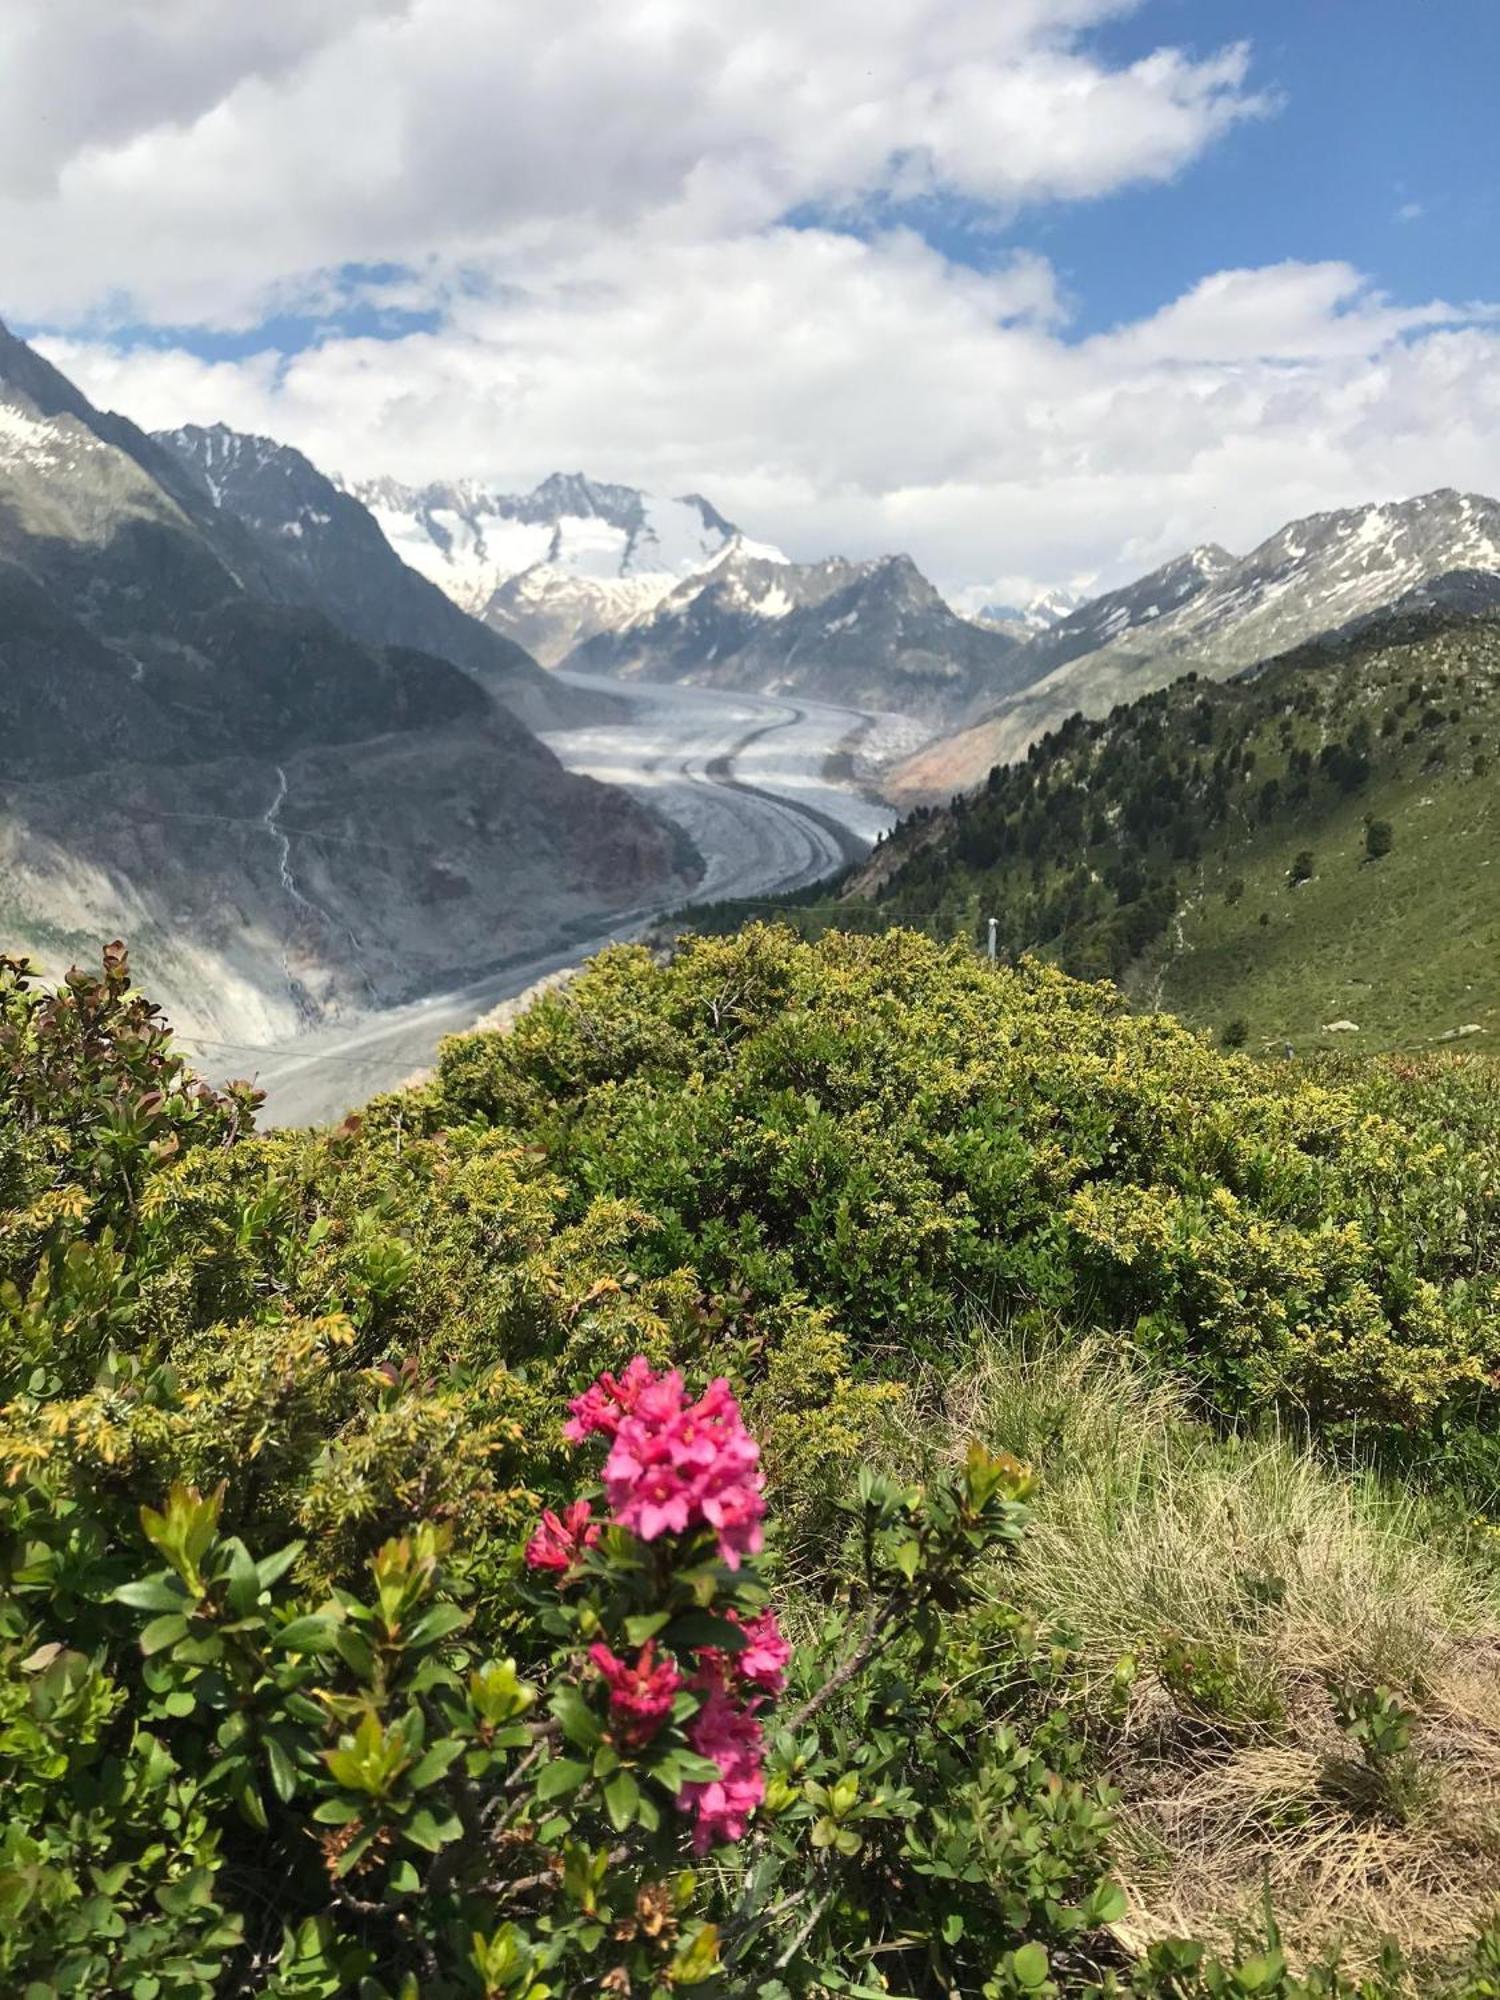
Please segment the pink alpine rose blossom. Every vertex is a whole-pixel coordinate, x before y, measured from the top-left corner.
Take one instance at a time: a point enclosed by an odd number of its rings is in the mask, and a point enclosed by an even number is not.
[[[752,1816],[765,1797],[765,1783],[762,1765],[762,1729],[749,1710],[737,1706],[719,1684],[711,1684],[703,1706],[688,1728],[693,1749],[717,1765],[720,1775],[717,1780],[688,1782],[682,1786],[678,1804],[694,1814],[693,1847],[699,1855],[718,1844],[743,1838]]]
[[[599,1642],[589,1647],[590,1657],[606,1679],[611,1717],[617,1726],[622,1746],[638,1749],[653,1738],[671,1714],[674,1698],[685,1682],[671,1658],[655,1661],[655,1641],[645,1642],[633,1666],[617,1657],[607,1646]]]
[[[604,1470],[605,1491],[616,1520],[645,1542],[707,1524],[715,1530],[722,1559],[733,1569],[761,1548],[764,1505],[758,1447],[744,1427],[737,1404],[724,1378],[716,1379],[696,1402],[687,1402],[679,1371],[655,1379],[639,1356],[619,1386],[608,1376],[572,1405],[580,1431],[605,1430],[613,1439]]]
[[[789,1643],[782,1635],[774,1611],[768,1608],[753,1619],[743,1621],[732,1608],[727,1613],[730,1622],[740,1626],[749,1642],[739,1653],[730,1656],[730,1670],[738,1680],[773,1696],[784,1692],[792,1649]]]
[[[544,1510],[539,1524],[525,1550],[528,1567],[565,1572],[577,1565],[585,1551],[597,1543],[602,1525],[592,1520],[590,1504],[587,1500],[579,1500],[566,1507],[561,1518],[553,1509]]]
[[[654,1383],[655,1378],[646,1357],[638,1355],[628,1365],[622,1377],[618,1378],[606,1370],[591,1387],[569,1405],[571,1415],[563,1430],[564,1439],[577,1444],[594,1432],[614,1437],[623,1418],[633,1410],[642,1390]]]

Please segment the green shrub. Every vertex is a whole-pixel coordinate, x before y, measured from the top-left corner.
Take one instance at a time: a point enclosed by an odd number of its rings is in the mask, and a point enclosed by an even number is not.
[[[1076,1324],[1133,1325],[1144,1346],[1191,1371],[1227,1412],[1282,1398],[1328,1421],[1356,1418],[1397,1429],[1486,1400],[1497,1335],[1495,1208],[1449,1209],[1445,1186],[1468,1173],[1457,1146],[1372,1110],[1361,1081],[1326,1083],[1226,1063],[1173,1022],[1127,1014],[1111,990],[1080,985],[1033,961],[1009,971],[905,933],[798,944],[788,933],[754,928],[731,940],[693,940],[664,968],[634,949],[609,953],[565,993],[548,997],[510,1033],[450,1043],[422,1114],[431,1133],[473,1123],[527,1133],[566,1187],[565,1216],[602,1197],[630,1202],[642,1215],[634,1268],[657,1278],[689,1266],[712,1292],[827,1308],[867,1368],[943,1338],[955,1296],[975,1297],[1002,1314],[1045,1307]]]
[[[1382,859],[1391,852],[1394,845],[1394,831],[1390,821],[1382,819],[1372,819],[1367,822],[1365,830],[1365,849],[1367,857],[1372,860]]]
[[[691,941],[669,965],[618,949],[503,1036],[453,1042],[430,1089],[378,1102],[334,1133],[254,1135],[252,1092],[195,1085],[117,955],[50,996],[14,961],[0,977],[0,1746],[12,1823],[0,1851],[5,1970],[21,1993],[392,1995],[577,1991],[576,1955],[607,1937],[628,1991],[752,1991],[762,2000],[841,1990],[1015,1996],[1106,1981],[1117,1830],[1091,1733],[1125,1686],[1100,1634],[1042,1632],[982,1549],[1010,1549],[1020,1474],[981,1458],[913,1487],[867,1471],[914,1365],[951,1365],[955,1300],[978,1298],[1010,1322],[1121,1329],[1222,1419],[1279,1402],[1442,1468],[1479,1464],[1494,1421],[1498,1109],[1474,1063],[1266,1071],[1035,963],[1004,971],[910,934],[819,942],[756,928],[734,939]],[[645,1562],[616,1540],[574,1599],[538,1598],[516,1561],[540,1510],[577,1491],[560,1414],[588,1381],[634,1358],[734,1376],[761,1441],[781,1524],[771,1571],[801,1640],[786,1725],[767,1731],[767,1803],[747,1840],[686,1883],[654,1776],[560,1753],[555,1695],[571,1685],[598,1723],[602,1688],[580,1664],[587,1645],[641,1648],[681,1587],[754,1615],[743,1578]],[[1138,1655],[1198,1718],[1247,1734],[1277,1725],[1253,1672],[1254,1627],[1236,1653],[1177,1620],[1186,1652]],[[476,1839],[463,1792],[500,1752],[503,1832],[499,1862]],[[143,1576],[142,1523],[165,1562]]]

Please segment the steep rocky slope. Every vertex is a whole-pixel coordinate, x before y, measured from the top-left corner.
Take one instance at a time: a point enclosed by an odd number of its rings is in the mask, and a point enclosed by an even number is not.
[[[1443,489],[1405,501],[1347,509],[1293,521],[1238,561],[1214,547],[1200,549],[1131,586],[1082,607],[1026,646],[1018,690],[971,718],[962,729],[923,748],[891,774],[891,797],[901,805],[941,799],[981,783],[991,766],[1011,760],[1073,712],[1102,717],[1112,706],[1194,670],[1220,679],[1319,635],[1344,630],[1381,611],[1437,607],[1473,612],[1500,603],[1500,504],[1485,497]]]
[[[650,615],[615,633],[601,634],[577,650],[568,664],[596,673],[791,694],[863,709],[887,710],[926,721],[955,716],[977,698],[991,698],[1012,688],[1011,666],[1024,652],[1013,635],[959,618],[907,556],[856,563],[838,559],[797,565],[734,544],[705,572],[680,583]]]
[[[264,437],[243,435],[222,424],[155,433],[155,441],[184,461],[215,508],[238,519],[262,539],[292,589],[354,636],[376,645],[401,644],[445,658],[474,676],[533,728],[559,726],[577,716],[579,698],[543,672],[523,648],[465,613],[443,590],[400,558],[367,508],[328,478],[299,451]]]
[[[553,755],[470,675],[430,653],[353,637],[308,603],[308,580],[248,521],[212,500],[193,466],[122,419],[101,413],[25,345],[0,329],[0,938],[53,966],[96,952],[101,936],[128,930],[142,973],[196,1031],[257,1042],[353,1004],[414,993],[457,970],[484,966],[560,934],[573,920],[669,895],[685,876],[680,842],[623,794],[566,773]]]

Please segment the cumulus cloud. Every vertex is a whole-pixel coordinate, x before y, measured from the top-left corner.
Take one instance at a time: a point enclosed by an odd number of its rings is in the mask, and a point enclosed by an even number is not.
[[[1491,487],[1500,446],[1500,336],[1489,319],[1438,306],[1395,310],[1345,265],[1286,265],[1225,275],[1139,323],[1087,341],[1068,340],[1048,266],[1031,257],[988,275],[951,264],[909,232],[866,241],[830,231],[780,229],[716,244],[621,245],[580,265],[578,280],[457,305],[442,329],[392,341],[331,339],[296,356],[211,364],[180,351],[126,351],[78,339],[42,343],[97,398],[154,425],[215,418],[289,439],[352,476],[496,477],[522,487],[557,467],[669,491],[702,490],[744,527],[805,557],[904,548],[946,588],[985,583],[1007,599],[1049,582],[1116,582],[1209,537],[1243,550],[1291,515],[1446,483]]]
[[[686,0],[255,0],[8,0],[0,33],[0,210],[10,312],[53,322],[101,308],[160,322],[246,324],[307,290],[321,297],[330,269],[395,261],[423,271],[439,296],[458,271],[558,264],[620,230],[702,241],[768,226],[790,210],[951,191],[999,205],[1087,195],[1176,173],[1231,125],[1264,110],[1239,47],[1194,60],[1174,50],[1112,68],[1077,39],[1123,0],[879,0],[728,0],[711,8]]]
[[[520,487],[561,466],[672,491],[703,490],[750,531],[806,556],[906,548],[939,582],[1017,595],[1040,583],[1113,581],[1209,536],[1243,547],[1294,512],[1443,482],[1493,484],[1500,376],[1495,327],[1482,309],[1395,304],[1341,261],[1213,273],[1159,310],[1084,341],[1069,337],[1066,289],[1039,255],[1002,256],[1004,224],[1033,204],[1094,198],[1180,174],[1234,126],[1274,110],[1244,46],[1112,63],[1094,31],[1131,0],[548,0],[9,0],[0,13],[0,229],[7,247],[0,311],[54,330],[41,344],[98,399],[155,426],[218,419],[285,438],[348,475],[494,478]],[[953,197],[994,227],[994,268],[970,269],[903,226]],[[422,329],[379,340],[345,332],[354,306],[423,314]],[[282,354],[255,327],[288,310],[326,322],[313,344]],[[232,329],[246,358],[205,361]]]

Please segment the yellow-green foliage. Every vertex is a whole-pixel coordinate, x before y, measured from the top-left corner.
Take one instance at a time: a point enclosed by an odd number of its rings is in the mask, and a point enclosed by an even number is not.
[[[1180,1371],[1201,1402],[1230,1417],[1280,1404],[1397,1447],[1406,1439],[1477,1486],[1491,1481],[1500,1101],[1482,1063],[1270,1070],[1035,962],[1004,971],[907,933],[804,943],[757,927],[734,939],[693,941],[668,965],[618,949],[504,1035],[452,1042],[429,1089],[379,1101],[335,1133],[251,1135],[246,1092],[203,1092],[184,1071],[117,961],[53,998],[0,960],[0,1687],[39,1673],[22,1711],[0,1691],[0,1752],[56,1764],[104,1741],[117,1683],[95,1659],[94,1621],[149,1505],[213,1510],[226,1562],[288,1546],[287,1589],[305,1603],[357,1589],[373,1555],[417,1532],[449,1547],[451,1591],[488,1643],[516,1629],[515,1545],[540,1505],[572,1490],[559,1427],[567,1398],[633,1355],[733,1378],[764,1449],[785,1573],[810,1575],[840,1637],[859,1626],[833,1503],[863,1493],[902,1378],[954,1357],[955,1307],[975,1300],[1005,1320],[1109,1331]],[[1059,1904],[1052,1846],[1092,1879],[1106,1816],[1083,1785],[1083,1744],[1064,1729],[1074,1658],[1000,1604],[961,1643],[992,1668],[987,1692],[917,1624],[912,1673],[851,1693],[816,1783],[833,1800],[868,1780],[923,1791],[924,1848],[902,1831],[839,1921],[876,1952],[870,1913],[904,1870],[902,1936],[964,1941],[948,1921],[977,1869],[1019,1932],[1045,1902],[1049,1936],[1118,1920],[1112,1884]],[[1185,1622],[1153,1670],[1202,1707],[1206,1682],[1268,1729],[1277,1719],[1232,1649],[1205,1646]],[[161,1860],[155,1825],[175,1813],[185,1851],[214,1855],[218,1834],[145,1730],[141,1845]],[[1001,2000],[1053,1989],[1041,1949],[966,1987]],[[36,1855],[0,1834],[0,1889],[35,1901]],[[1014,1735],[1012,1696],[1058,1682],[1035,1740]],[[1197,1973],[1165,1958],[1136,1990],[1198,2000]],[[1041,1847],[1003,1832],[1033,1793],[1053,1799]],[[193,1690],[150,1679],[149,1692],[190,1715]],[[891,1560],[910,1583],[913,1542],[896,1538]],[[831,1814],[823,1852],[855,1854]],[[67,1886],[87,1841],[70,1829]],[[1258,1974],[1245,1991],[1302,1991]],[[1242,1990],[1204,1971],[1203,1995]]]
[[[206,1110],[162,1042],[148,1074],[114,1069],[116,1024],[92,1056],[106,1071],[84,1100],[65,1105],[55,1070],[78,1053],[53,1033],[42,997],[14,978],[6,989],[0,1122],[0,1461],[56,1494],[162,1489],[179,1477],[208,1489],[227,1478],[226,1525],[262,1543],[294,1535],[306,1542],[301,1574],[312,1584],[356,1574],[369,1552],[415,1517],[450,1522],[473,1561],[494,1564],[555,1482],[565,1399],[599,1371],[642,1352],[659,1364],[695,1358],[758,1381],[754,1404],[770,1458],[809,1499],[862,1450],[882,1392],[853,1383],[844,1333],[823,1309],[795,1298],[716,1297],[686,1263],[648,1269],[638,1250],[653,1219],[628,1197],[580,1194],[523,1133],[413,1118],[414,1105],[392,1100],[333,1134],[242,1136],[243,1103],[195,1131]],[[157,1094],[134,1147],[100,1145],[100,1128]],[[32,1111],[52,1071],[46,1118]]]
[[[799,944],[788,933],[755,927],[732,939],[693,941],[665,968],[637,948],[611,953],[569,991],[546,999],[510,1034],[452,1042],[421,1116],[430,1131],[470,1119],[525,1131],[567,1185],[566,1213],[603,1194],[633,1201],[645,1216],[634,1252],[642,1272],[693,1266],[714,1290],[743,1291],[751,1302],[808,1298],[829,1309],[868,1367],[895,1369],[909,1343],[940,1339],[959,1294],[1008,1312],[1045,1305],[1080,1323],[1133,1326],[1144,1344],[1189,1368],[1231,1410],[1279,1396],[1327,1418],[1412,1424],[1484,1395],[1497,1341],[1494,1203],[1456,1198],[1492,1181],[1500,1149],[1492,1124],[1459,1143],[1378,1075],[1317,1078],[1224,1055],[1167,1018],[1128,1015],[1111,989],[1080,984],[1037,962],[1001,971],[907,933]]]
[[[255,1539],[304,1536],[308,1576],[344,1575],[414,1513],[451,1520],[474,1547],[515,1526],[556,1470],[558,1408],[580,1384],[635,1352],[723,1369],[744,1383],[791,1519],[840,1479],[879,1423],[884,1387],[945,1341],[955,1299],[1128,1330],[1232,1413],[1278,1397],[1329,1421],[1451,1427],[1488,1409],[1496,1345],[1495,1097],[1482,1066],[1307,1076],[1225,1056],[1169,1020],[1127,1014],[1114,994],[1035,963],[1000,971],[910,934],[804,943],[757,927],[734,939],[693,941],[666,967],[635,947],[608,952],[568,992],[545,999],[512,1032],[453,1041],[430,1090],[384,1100],[334,1134],[246,1136],[244,1102],[202,1099],[160,1044],[150,1073],[119,1064],[136,1043],[106,1028],[88,1063],[79,1022],[12,978],[5,994],[5,1111],[0,1133],[0,1454],[68,1486],[136,1476],[231,1482],[229,1525]]]

